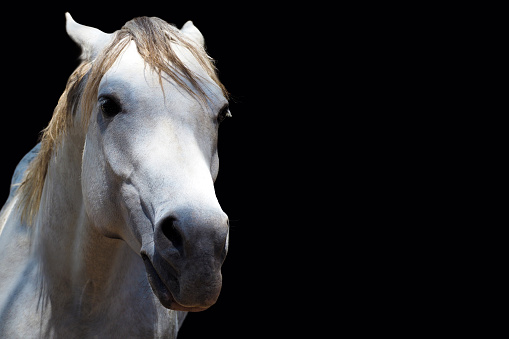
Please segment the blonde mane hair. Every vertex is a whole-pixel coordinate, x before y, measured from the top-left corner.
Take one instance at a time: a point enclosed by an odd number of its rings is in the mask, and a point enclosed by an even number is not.
[[[208,75],[220,88],[224,96],[228,98],[228,93],[218,78],[216,69],[212,60],[207,54],[202,46],[189,39],[175,27],[158,18],[139,17],[127,22],[119,31],[115,32],[111,43],[107,45],[95,60],[83,60],[69,78],[65,89],[58,102],[49,125],[42,131],[40,152],[28,166],[23,180],[18,190],[20,198],[21,219],[32,225],[35,216],[38,212],[49,163],[63,137],[72,125],[77,109],[81,108],[83,128],[87,128],[92,111],[96,105],[98,88],[101,80],[104,75],[131,41],[135,42],[138,51],[144,60],[159,76],[159,82],[162,88],[162,79],[167,76],[194,97],[200,100],[206,99],[207,96],[200,83],[204,79],[188,68],[178,57],[171,44],[175,44],[184,47],[191,53]]]

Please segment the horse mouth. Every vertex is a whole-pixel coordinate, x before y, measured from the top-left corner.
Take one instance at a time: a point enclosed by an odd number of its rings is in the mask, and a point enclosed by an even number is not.
[[[157,297],[160,301],[163,306],[169,309],[180,311],[197,312],[204,311],[210,307],[204,307],[192,306],[190,307],[179,304],[175,299],[172,293],[168,287],[163,281],[147,255],[143,253],[141,253],[147,274],[148,280],[153,292]],[[178,287],[178,281],[175,277],[175,282]]]

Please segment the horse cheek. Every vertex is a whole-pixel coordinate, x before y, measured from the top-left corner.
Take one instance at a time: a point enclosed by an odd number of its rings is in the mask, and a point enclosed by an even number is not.
[[[81,179],[84,202],[86,212],[89,219],[92,223],[103,235],[113,238],[119,238],[118,221],[118,208],[115,204],[116,198],[111,196],[114,191],[111,187],[113,184],[106,173],[107,169],[104,165],[104,157],[99,151],[99,154],[93,154],[89,149],[85,148],[83,159],[82,175]]]

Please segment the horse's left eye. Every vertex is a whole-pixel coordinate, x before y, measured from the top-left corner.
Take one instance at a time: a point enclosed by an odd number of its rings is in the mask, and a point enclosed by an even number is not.
[[[103,97],[99,99],[99,101],[103,114],[108,117],[112,117],[120,113],[121,109],[120,105],[114,99],[106,97]]]
[[[230,117],[232,116],[229,110],[229,106],[227,105],[225,105],[221,110],[218,115],[217,119],[218,123],[221,123],[225,118]]]

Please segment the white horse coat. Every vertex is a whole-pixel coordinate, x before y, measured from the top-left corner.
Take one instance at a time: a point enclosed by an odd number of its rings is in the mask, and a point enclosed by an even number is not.
[[[96,29],[78,24],[67,14],[67,32],[82,48],[82,63],[71,77],[41,142],[21,160],[14,173],[9,197],[0,214],[0,338],[135,338],[175,338],[187,311],[202,311],[215,304],[221,288],[221,269],[228,247],[228,220],[215,195],[213,184],[218,172],[217,136],[219,123],[229,115],[226,92],[218,80],[210,60],[203,51],[203,36],[190,21],[180,31],[156,18],[136,18],[114,34],[106,34]]]

